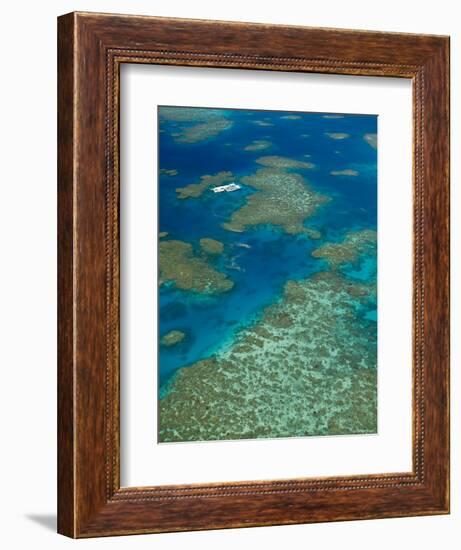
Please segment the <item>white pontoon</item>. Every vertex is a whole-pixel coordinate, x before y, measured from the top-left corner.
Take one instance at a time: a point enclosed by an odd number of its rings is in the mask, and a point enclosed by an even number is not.
[[[212,188],[213,193],[230,192],[235,191],[241,189],[241,186],[237,184],[234,182],[231,183],[226,185],[219,186]]]

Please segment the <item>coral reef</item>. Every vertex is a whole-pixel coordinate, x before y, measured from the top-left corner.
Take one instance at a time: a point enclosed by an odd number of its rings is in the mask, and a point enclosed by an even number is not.
[[[287,234],[310,233],[304,225],[304,221],[313,214],[317,207],[330,199],[310,189],[301,175],[276,168],[260,168],[255,174],[241,178],[241,182],[259,191],[247,197],[247,202],[239,209],[233,212],[229,221],[223,224],[224,228],[231,231],[242,232],[249,227],[264,224],[271,224],[282,227]],[[287,161],[291,159],[283,159],[284,166],[294,166]],[[263,159],[279,159],[282,157],[263,157]],[[296,163],[300,161],[292,161]]]
[[[364,135],[363,138],[372,148],[377,149],[377,134],[373,133],[368,133]]]
[[[273,126],[275,125],[271,122],[266,121],[262,120],[255,120],[250,122],[262,127],[268,127]]]
[[[317,249],[312,252],[312,256],[316,258],[321,258],[327,261],[331,268],[336,269],[342,265],[356,262],[362,254],[376,254],[377,236],[376,231],[367,229],[348,233],[342,242],[334,243],[328,243]]]
[[[206,294],[212,294],[224,292],[231,290],[234,285],[233,281],[228,278],[226,274],[216,270],[204,257],[195,255],[191,244],[189,243],[177,240],[163,240],[159,242],[159,277],[160,285],[170,281],[175,284],[178,288]]]
[[[265,150],[269,148],[273,145],[270,141],[266,140],[253,140],[250,144],[245,147],[244,148],[245,151],[251,151],[249,152]]]
[[[166,334],[162,337],[160,341],[161,345],[163,345],[169,347],[177,344],[181,342],[185,339],[186,335],[185,333],[179,330],[172,330]]]
[[[159,442],[178,442],[377,433],[377,261],[376,216],[376,132],[377,117],[345,114],[179,107],[159,107],[159,224],[157,244],[159,257],[158,422]],[[235,182],[240,187],[235,193],[214,194],[212,188]]]
[[[345,169],[341,170],[334,170],[330,172],[331,175],[336,176],[358,176],[359,174],[360,173],[356,170],[350,169]]]
[[[178,143],[194,143],[215,137],[224,130],[228,130],[233,124],[230,120],[222,119],[220,120],[212,120],[208,122],[184,128],[180,136],[175,138]]]
[[[337,140],[342,140],[350,137],[350,135],[346,133],[336,132],[326,132],[325,135],[326,135],[332,139]]]
[[[316,240],[321,239],[322,235],[321,232],[315,229],[311,228],[305,228],[305,232],[311,239]]]
[[[163,130],[165,130],[165,123],[170,123],[167,127],[171,135],[176,142],[189,144],[204,141],[215,137],[222,132],[231,128],[234,123],[226,115],[226,111],[218,109],[211,109],[184,107],[159,107],[159,120]],[[173,127],[174,131],[170,131]]]
[[[301,161],[294,159],[286,157],[278,156],[272,155],[274,156],[264,156],[257,159],[256,162],[261,165],[266,167],[282,169],[311,169],[315,167],[313,163]]]
[[[160,402],[159,438],[160,442],[261,438],[345,434],[376,433],[377,423],[376,323],[357,317],[356,311],[369,292],[368,286],[349,282],[343,277],[329,273],[322,273],[308,279],[288,282],[279,302],[265,309],[260,320],[240,332],[235,343],[215,356],[179,370]]]
[[[161,168],[159,172],[160,172],[161,175],[174,176],[178,175],[178,170],[174,169],[169,169]]]
[[[222,254],[224,248],[224,244],[217,240],[210,238],[202,238],[199,242],[201,247],[203,251],[209,254]]]
[[[196,198],[200,197],[208,188],[223,185],[235,181],[232,172],[226,171],[222,171],[214,175],[205,175],[201,177],[199,183],[193,183],[181,188],[177,188],[176,191],[179,199]]]

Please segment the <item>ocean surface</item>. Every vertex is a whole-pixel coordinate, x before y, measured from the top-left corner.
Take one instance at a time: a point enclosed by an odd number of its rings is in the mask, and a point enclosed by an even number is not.
[[[159,394],[162,399],[166,395],[177,372],[232,347],[238,334],[258,321],[267,307],[280,301],[287,281],[306,280],[318,273],[334,269],[351,282],[376,285],[376,250],[358,251],[354,259],[333,265],[311,253],[326,244],[344,242],[348,235],[365,230],[377,231],[377,117],[370,115],[348,115],[333,113],[310,113],[246,110],[188,109],[159,106],[159,168],[158,191],[160,242],[179,241],[191,244],[193,257],[202,258],[214,269],[226,275],[233,283],[232,290],[222,292],[198,292],[193,289],[179,288],[174,279],[161,282],[159,289],[159,341],[173,331],[180,331],[182,339],[173,345],[159,345]],[[264,166],[263,157],[286,159],[300,164],[286,171],[301,175],[310,190],[328,199],[317,206],[304,222],[305,226],[317,232],[316,239],[306,233],[288,233],[279,225],[268,222],[248,226],[241,233],[222,227],[258,190],[241,182],[242,178],[253,175]],[[197,197],[182,198],[177,190],[201,182],[204,175],[214,175],[223,172],[232,172],[231,180],[242,186],[235,192],[215,193],[208,187]],[[376,331],[376,298],[356,307],[356,314]],[[205,255],[199,244],[202,238],[217,240],[223,245],[223,253]]]

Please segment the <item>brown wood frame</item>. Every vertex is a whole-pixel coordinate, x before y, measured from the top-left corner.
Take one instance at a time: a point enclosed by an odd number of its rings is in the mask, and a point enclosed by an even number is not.
[[[449,512],[449,37],[114,15],[73,13],[58,18],[59,114],[58,209],[59,317],[58,340],[58,532],[72,537],[88,537],[127,534],[437,514]],[[140,63],[412,78],[414,113],[414,259],[413,312],[414,324],[413,367],[413,468],[411,472],[316,479],[311,478],[202,485],[119,488],[119,254],[118,225],[119,178],[119,71],[121,63]]]

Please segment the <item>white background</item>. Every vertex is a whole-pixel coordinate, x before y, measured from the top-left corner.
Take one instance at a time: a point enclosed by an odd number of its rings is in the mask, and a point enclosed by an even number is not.
[[[411,471],[412,293],[412,87],[409,79],[401,79],[206,69],[131,65],[122,67],[121,98],[121,319],[121,419],[122,433],[121,484],[127,486],[215,482],[400,472]],[[163,104],[237,108],[281,109],[306,111],[374,114],[378,115],[378,377],[378,434],[366,435],[168,444],[156,445],[157,418],[156,381],[157,352],[156,297],[157,255],[155,234],[158,221],[156,196],[157,138],[156,106]]]
[[[391,0],[379,4],[358,0],[302,3],[298,0],[285,0],[281,2],[234,0],[229,2],[173,0],[155,3],[147,0],[114,0],[26,2],[19,0],[2,5],[2,63],[0,128],[2,139],[2,168],[0,208],[2,266],[0,287],[1,351],[0,417],[2,442],[0,458],[1,476],[0,510],[2,520],[1,543],[6,548],[62,548],[78,545],[84,548],[226,549],[231,548],[317,548],[386,549],[390,547],[426,549],[458,547],[461,528],[461,419],[459,366],[461,362],[459,343],[461,306],[458,285],[453,284],[452,423],[452,516],[384,520],[131,537],[73,542],[55,534],[56,452],[55,418],[56,400],[56,146],[56,16],[72,10],[87,10],[335,27],[447,34],[452,35],[452,120],[461,121],[459,104],[461,78],[459,49],[461,33],[456,1],[411,1]],[[460,226],[459,222],[460,196],[456,185],[461,176],[458,159],[453,155],[452,163],[453,201],[453,282],[459,281]],[[452,133],[452,151],[459,151],[460,126],[455,122]]]

